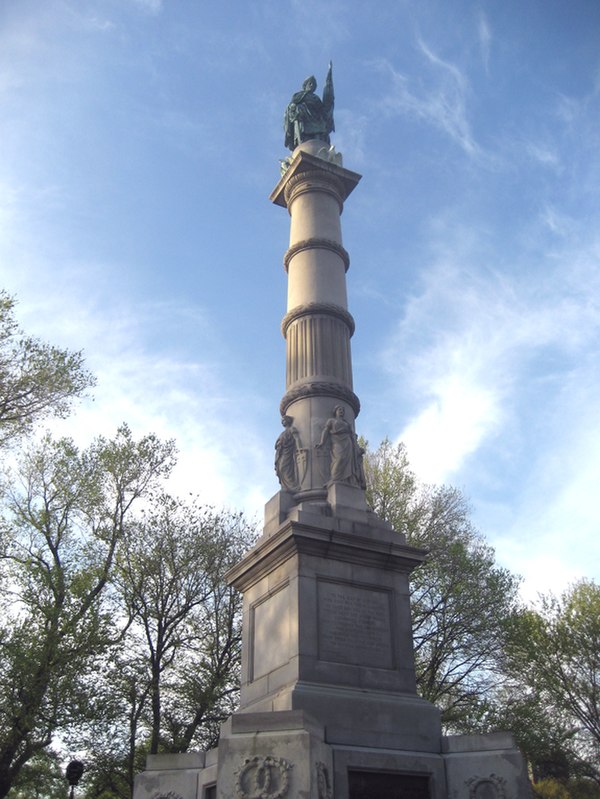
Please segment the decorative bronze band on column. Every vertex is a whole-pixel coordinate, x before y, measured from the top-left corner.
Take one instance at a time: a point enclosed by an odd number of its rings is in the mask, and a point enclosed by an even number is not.
[[[282,399],[280,403],[280,414],[285,417],[288,408],[293,402],[299,399],[320,396],[326,396],[346,402],[352,409],[356,418],[359,414],[360,410],[360,401],[357,395],[344,385],[336,383],[324,382],[311,382],[296,387],[287,392]]]
[[[322,249],[329,250],[339,255],[344,264],[345,272],[348,271],[350,260],[347,250],[340,244],[333,240],[316,237],[304,240],[295,243],[287,250],[284,256],[284,267],[286,272],[288,272],[290,261],[299,252],[310,249]]]
[[[329,194],[336,200],[339,206],[340,215],[343,209],[343,198],[345,194],[343,183],[334,175],[324,171],[308,170],[292,176],[286,185],[284,191],[284,198],[288,210],[295,199],[306,192],[319,191]]]
[[[281,325],[282,333],[285,339],[289,326],[296,320],[303,316],[320,314],[334,317],[345,323],[348,328],[350,338],[354,334],[355,328],[355,323],[353,317],[347,310],[340,306],[332,303],[324,303],[315,302],[297,306],[287,313],[283,319]]]

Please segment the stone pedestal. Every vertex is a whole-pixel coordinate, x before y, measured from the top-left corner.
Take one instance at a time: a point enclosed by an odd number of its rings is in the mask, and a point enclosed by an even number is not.
[[[232,584],[244,593],[243,652],[240,712],[305,710],[324,726],[328,743],[439,750],[439,712],[416,695],[409,601],[408,573],[423,560],[425,553],[405,545],[403,537],[381,522],[366,508],[350,508],[349,518],[332,514],[328,505],[300,504],[293,507],[275,532],[270,530],[229,574]]]

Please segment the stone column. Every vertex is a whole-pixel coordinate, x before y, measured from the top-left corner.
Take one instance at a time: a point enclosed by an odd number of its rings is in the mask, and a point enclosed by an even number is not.
[[[336,458],[327,432],[325,442],[321,443],[328,420],[334,418],[338,406],[344,409],[336,413],[354,430],[354,422],[361,405],[353,389],[350,339],[354,331],[354,322],[347,306],[346,275],[349,265],[349,256],[342,243],[340,218],[345,200],[360,180],[360,176],[327,159],[329,149],[321,140],[302,143],[294,152],[289,167],[270,196],[273,202],[288,209],[291,219],[290,244],[283,261],[288,275],[288,293],[287,312],[282,323],[282,331],[286,341],[286,392],[280,403],[281,415],[289,417],[297,435],[297,483],[286,488],[299,499],[322,499],[326,497],[328,485],[337,480],[360,488],[359,466],[343,464],[336,470],[332,460]]]

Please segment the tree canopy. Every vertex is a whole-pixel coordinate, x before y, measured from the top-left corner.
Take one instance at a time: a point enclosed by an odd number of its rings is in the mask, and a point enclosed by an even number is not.
[[[455,487],[422,485],[410,469],[405,446],[384,440],[376,451],[366,450],[365,463],[368,501],[376,512],[407,538],[409,544],[427,549],[429,553],[426,563],[411,574],[411,603],[417,682],[420,695],[441,707],[443,726],[449,732],[473,731],[482,727],[491,687],[498,682],[498,664],[506,639],[506,623],[518,606],[518,578],[496,564],[493,550],[471,524],[469,503]]]
[[[4,479],[0,527],[0,576],[5,614],[0,625],[0,797],[5,796],[24,765],[51,743],[56,732],[87,711],[87,684],[98,656],[120,632],[107,586],[132,505],[151,490],[159,478],[169,473],[174,459],[174,445],[150,435],[136,441],[127,427],[122,425],[114,439],[97,438],[89,448],[80,451],[68,437],[55,440],[48,435],[25,450],[16,469]]]
[[[511,620],[511,633],[506,653],[505,668],[516,684],[521,700],[541,709],[545,718],[546,738],[533,737],[537,760],[546,769],[546,776],[557,776],[557,768],[562,769],[558,776],[580,775],[593,779],[600,787],[600,587],[593,581],[581,580],[571,586],[558,597],[550,595],[541,597],[537,607],[527,608]],[[552,735],[548,741],[548,730]]]
[[[83,395],[95,382],[94,378],[84,367],[84,360],[81,352],[72,352],[45,343],[34,337],[25,335],[18,325],[14,314],[15,300],[4,291],[0,291],[0,447],[26,434],[35,422],[52,415],[62,417],[68,414],[74,399]]]

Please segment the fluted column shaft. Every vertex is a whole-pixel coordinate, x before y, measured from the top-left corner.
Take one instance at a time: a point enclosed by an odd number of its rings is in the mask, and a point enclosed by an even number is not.
[[[350,339],[354,331],[354,322],[347,308],[346,275],[350,258],[342,245],[341,216],[344,201],[361,177],[314,154],[323,149],[322,142],[306,142],[295,151],[290,167],[280,181],[270,199],[287,208],[291,218],[289,247],[283,260],[288,276],[287,313],[282,322],[282,331],[286,341],[286,392],[281,402],[281,413],[292,418],[305,452],[300,483],[303,491],[322,490],[327,480],[326,469],[319,464],[317,448],[327,420],[333,416],[335,405],[343,405],[347,420],[353,424],[360,407],[358,398],[353,391]]]

